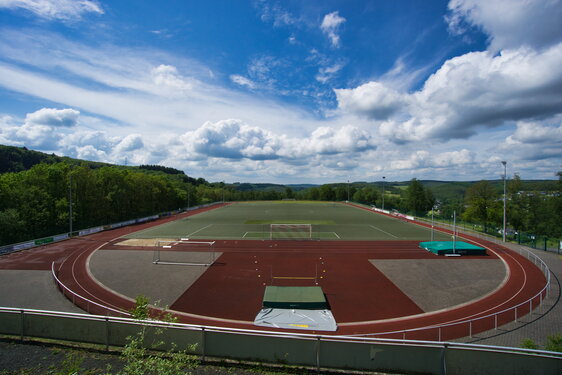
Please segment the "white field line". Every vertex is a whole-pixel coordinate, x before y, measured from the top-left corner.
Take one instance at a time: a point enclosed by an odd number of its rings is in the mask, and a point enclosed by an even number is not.
[[[197,233],[213,225],[214,224],[210,224],[206,226],[197,230],[196,231],[191,233],[186,236],[189,237],[190,237],[196,233]]]
[[[331,232],[339,239],[341,239],[339,235],[335,232]]]
[[[370,225],[368,226],[374,229],[382,232],[393,237],[398,239],[399,237],[396,236],[379,228],[372,225]]]
[[[243,236],[244,239],[248,234],[250,232],[245,232]]]

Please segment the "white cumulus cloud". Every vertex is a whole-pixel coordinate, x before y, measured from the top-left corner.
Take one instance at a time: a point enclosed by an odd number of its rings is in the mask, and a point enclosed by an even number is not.
[[[308,137],[294,138],[276,134],[256,126],[251,126],[238,119],[231,119],[214,122],[207,122],[197,129],[180,136],[191,159],[199,159],[203,157],[214,157],[230,159],[271,160],[280,159],[291,163],[298,158],[303,159],[303,163],[309,163],[308,159],[321,155],[351,154],[377,148],[370,134],[353,126],[349,125],[336,129],[329,127],[320,127],[314,130]]]
[[[458,34],[465,32],[467,27],[471,25],[481,28],[489,37],[491,50],[496,51],[508,48],[516,48],[522,45],[534,47],[544,47],[559,43],[562,39],[562,0],[451,0],[448,5],[450,12],[446,18],[452,32]]]
[[[320,26],[322,32],[328,36],[333,47],[340,47],[340,42],[339,29],[342,24],[346,22],[345,18],[340,16],[338,10],[333,12],[325,15]]]
[[[278,139],[271,133],[263,129],[249,125],[239,120],[231,119],[227,120],[222,120],[215,123],[209,122],[204,123],[201,127],[193,131],[186,133],[180,137],[189,152],[207,156],[234,159],[246,158],[258,160],[277,158],[276,152],[279,148]]]
[[[535,122],[528,122],[522,121],[517,123],[517,127],[514,133],[506,138],[504,143],[499,146],[502,151],[517,154],[519,159],[526,160],[536,160],[552,158],[562,160],[562,118],[560,115],[554,124],[546,124]]]
[[[407,169],[430,168],[434,169],[454,167],[461,165],[465,165],[474,163],[475,157],[474,153],[466,149],[461,149],[463,150],[433,154],[426,150],[418,150],[410,154],[410,156],[406,159],[399,159],[391,162],[391,168],[396,169]]]
[[[406,103],[406,96],[401,94],[389,87],[379,82],[369,82],[353,89],[338,89],[334,90],[338,101],[338,105],[342,110],[358,114],[368,118],[382,120],[387,118],[401,109]]]
[[[343,111],[374,120],[385,121],[379,126],[382,133],[397,143],[431,139],[443,141],[456,138],[467,138],[475,134],[479,127],[496,127],[507,122],[547,118],[562,113],[562,43],[540,51],[525,47],[502,51],[498,56],[487,52],[472,52],[448,60],[433,74],[426,81],[422,89],[412,93],[399,93],[381,82],[370,82],[352,89],[335,90],[339,108]]]
[[[117,145],[114,150],[114,152],[119,153],[135,151],[140,149],[144,147],[144,143],[140,134],[129,134],[122,139]]]
[[[173,93],[178,92],[182,92],[192,90],[193,86],[192,82],[188,79],[180,75],[176,67],[169,65],[162,64],[152,70],[151,73],[154,83],[158,86],[163,87],[169,90]]]
[[[72,109],[65,109],[61,110],[50,108],[43,108],[35,112],[27,114],[21,126],[15,119],[8,117],[4,117],[0,123],[0,138],[4,144],[19,146],[26,146],[49,151],[56,150],[61,136],[59,130],[64,133],[78,124],[79,111]]]
[[[74,109],[69,109],[69,108],[60,110],[52,108],[43,108],[37,111],[26,115],[25,122],[31,124],[35,124],[51,126],[56,127],[73,127],[77,125],[80,112]]]

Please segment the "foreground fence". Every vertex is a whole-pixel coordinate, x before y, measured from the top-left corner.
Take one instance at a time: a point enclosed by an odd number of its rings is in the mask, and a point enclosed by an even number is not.
[[[173,342],[179,350],[195,346],[194,354],[200,356],[204,360],[208,357],[255,361],[267,363],[303,366],[315,368],[385,371],[403,373],[456,374],[511,374],[522,373],[545,374],[562,374],[562,353],[523,349],[440,342],[358,338],[339,336],[328,336],[231,329],[215,327],[133,320],[126,318],[11,308],[0,308],[0,334],[18,337],[22,340],[29,338],[41,338],[102,345],[106,348],[125,346],[128,337],[137,333],[142,326],[148,331],[146,343],[163,340],[166,346],[159,346],[159,350],[171,349]],[[164,333],[155,340],[153,335],[157,329]]]

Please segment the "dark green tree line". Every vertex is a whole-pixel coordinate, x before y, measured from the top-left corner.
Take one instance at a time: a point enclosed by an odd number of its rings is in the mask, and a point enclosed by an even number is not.
[[[85,166],[72,167],[68,163],[38,164],[23,172],[0,174],[0,243],[5,244],[69,232],[70,201],[72,201],[72,221],[74,230],[102,225],[186,207],[190,192],[194,187],[179,180],[160,175],[149,175],[131,170],[114,167],[102,167],[95,170]],[[192,205],[199,203],[197,196],[193,195]]]

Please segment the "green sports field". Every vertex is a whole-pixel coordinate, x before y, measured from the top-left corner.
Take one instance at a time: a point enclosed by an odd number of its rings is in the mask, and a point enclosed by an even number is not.
[[[278,201],[280,202],[265,202],[235,203],[131,234],[126,238],[179,238],[202,239],[271,239],[270,224],[312,224],[312,239],[333,240],[409,240],[430,241],[431,230],[411,223],[345,204],[325,202]],[[435,240],[450,240],[450,236],[435,231]],[[284,234],[275,233],[273,239],[283,238]],[[304,236],[301,232],[298,236]]]

